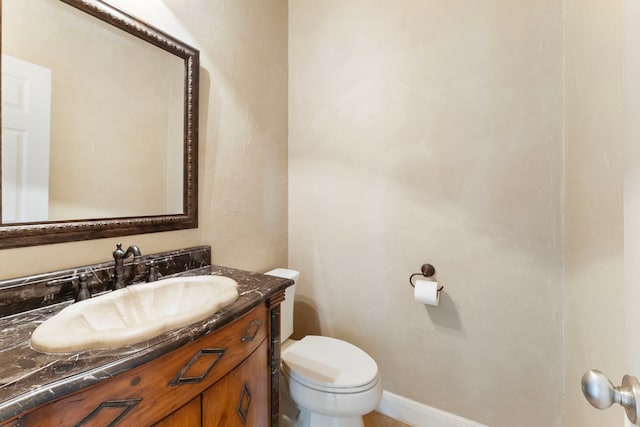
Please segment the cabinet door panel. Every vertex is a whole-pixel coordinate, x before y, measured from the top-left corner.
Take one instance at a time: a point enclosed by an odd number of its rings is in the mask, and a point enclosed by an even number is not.
[[[241,365],[202,394],[202,427],[263,427],[268,425],[270,420],[269,401],[270,390],[269,385],[269,375],[267,351],[267,340]]]
[[[182,407],[156,424],[154,424],[154,427],[199,427],[201,424],[201,396],[198,396]]]

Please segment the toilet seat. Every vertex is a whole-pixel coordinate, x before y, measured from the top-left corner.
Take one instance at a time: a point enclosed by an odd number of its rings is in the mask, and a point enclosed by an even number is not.
[[[289,379],[309,388],[327,393],[342,394],[361,393],[374,387],[379,383],[378,367],[375,361],[364,351],[352,344],[335,338],[310,335],[286,347],[282,352],[282,370]]]

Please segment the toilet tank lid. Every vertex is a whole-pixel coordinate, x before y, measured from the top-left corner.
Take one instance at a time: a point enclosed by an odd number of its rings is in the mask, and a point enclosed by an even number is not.
[[[340,389],[355,388],[365,386],[375,381],[378,375],[378,366],[371,356],[355,345],[335,338],[309,335],[282,352],[282,361],[292,376],[314,388],[321,386],[339,390]]]
[[[298,271],[290,269],[280,268],[279,268],[271,270],[263,274],[267,275],[284,278],[293,280],[296,281],[300,274]]]

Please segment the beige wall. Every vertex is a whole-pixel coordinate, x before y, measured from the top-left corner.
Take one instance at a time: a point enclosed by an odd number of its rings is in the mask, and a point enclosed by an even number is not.
[[[290,173],[289,266],[302,272],[298,308],[307,312],[306,322],[299,322],[297,334],[316,331],[350,340],[370,353],[379,363],[386,390],[495,427],[560,426],[562,397],[562,139],[562,1],[496,1],[472,2],[332,0],[328,1],[296,0],[289,3],[289,155]],[[434,264],[446,292],[439,308],[414,303],[407,277],[427,261]]]
[[[186,2],[175,0],[114,0],[110,2],[201,50],[200,131],[200,229],[8,250],[3,250],[0,256],[0,277],[7,278],[89,263],[109,260],[117,240],[127,245],[135,243],[146,253],[201,244],[213,244],[214,263],[260,271],[286,264],[287,250],[287,2],[282,0],[246,1],[203,0]]]
[[[622,411],[618,408],[599,412],[587,404],[579,388],[581,375],[589,369],[598,369],[606,373],[618,385],[624,373],[624,322],[623,201],[624,153],[622,96],[623,26],[622,2],[607,0],[566,0],[566,112],[565,116],[566,164],[566,192],[565,285],[566,289],[565,340],[566,425],[591,427],[622,425]]]
[[[624,42],[623,93],[625,109],[625,156],[624,213],[625,241],[624,246],[625,302],[625,345],[626,349],[625,372],[638,376],[640,371],[640,312],[637,308],[640,301],[640,263],[637,262],[640,257],[640,143],[640,120],[640,80],[636,78],[640,73],[640,52],[637,48],[637,42],[640,38],[640,28],[637,24],[640,20],[640,3],[634,0],[622,0],[625,27]]]

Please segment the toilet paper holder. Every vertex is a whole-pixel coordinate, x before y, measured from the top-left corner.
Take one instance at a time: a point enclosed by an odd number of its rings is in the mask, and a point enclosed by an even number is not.
[[[416,276],[422,276],[426,278],[431,278],[435,275],[436,271],[434,266],[430,264],[423,264],[421,267],[421,271],[417,273],[412,274],[409,279],[409,282],[412,287],[415,288],[415,284],[413,282],[413,278]],[[444,288],[444,286],[440,285],[436,291],[441,292]]]

